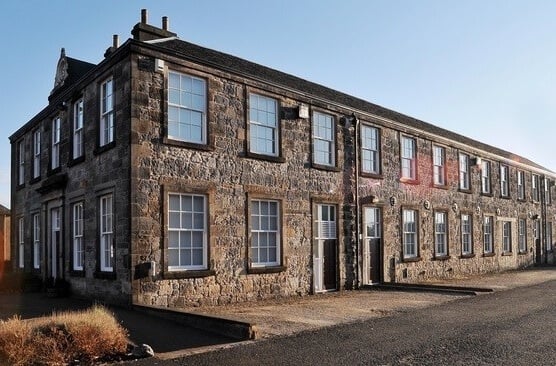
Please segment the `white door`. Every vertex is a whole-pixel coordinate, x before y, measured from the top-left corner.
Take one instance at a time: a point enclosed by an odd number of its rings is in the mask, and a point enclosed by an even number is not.
[[[318,292],[337,290],[337,245],[336,222],[336,206],[330,205],[318,204],[316,208],[315,233],[313,255],[314,291]]]
[[[364,207],[363,243],[364,259],[363,268],[364,266],[363,276],[364,276],[363,280],[365,284],[377,283],[381,281],[381,252],[382,248],[381,237],[381,213],[380,208],[372,207]]]
[[[60,242],[61,238],[60,229],[60,208],[55,208],[51,210],[51,232],[50,249],[51,275],[55,280],[58,276],[58,252],[60,248]]]

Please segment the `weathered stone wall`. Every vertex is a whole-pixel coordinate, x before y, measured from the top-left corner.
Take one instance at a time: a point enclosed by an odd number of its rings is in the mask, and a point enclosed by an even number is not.
[[[129,149],[130,72],[128,60],[123,60],[114,65],[110,65],[93,76],[83,88],[75,91],[64,100],[56,100],[51,103],[50,113],[36,123],[36,127],[23,136],[25,143],[26,181],[24,186],[18,187],[12,186],[12,205],[14,209],[13,217],[25,217],[25,271],[34,272],[45,279],[51,276],[51,270],[47,268],[50,254],[49,244],[51,239],[50,209],[60,206],[62,215],[61,225],[62,245],[59,256],[62,270],[60,276],[71,282],[71,289],[74,294],[115,303],[129,303],[131,289],[129,271],[130,250],[129,245]],[[114,222],[113,226],[115,254],[114,274],[101,274],[99,268],[99,199],[102,194],[113,194]],[[115,144],[107,149],[98,149],[100,83],[109,77],[113,77],[115,100]],[[83,271],[73,271],[72,226],[73,205],[77,202],[83,202],[85,259]],[[84,105],[84,157],[77,160],[72,159],[73,117],[73,103],[83,97]],[[50,168],[50,152],[52,137],[52,120],[56,117],[61,117],[60,167],[53,172]],[[39,270],[33,269],[33,215],[40,213],[41,261]],[[33,133],[38,127],[41,131],[41,174],[39,179],[32,179],[33,159]],[[17,267],[17,221],[12,227],[12,248],[14,267]],[[17,144],[12,144],[12,156],[17,157]],[[12,178],[18,177],[13,165]]]
[[[300,102],[266,85],[248,83],[235,77],[185,63],[168,65],[173,69],[205,78],[208,82],[208,108],[209,139],[214,147],[208,151],[180,147],[164,142],[164,76],[144,66],[152,63],[150,56],[141,56],[133,62],[132,159],[132,213],[133,262],[135,274],[144,263],[155,262],[155,274],[134,281],[134,302],[167,306],[190,306],[219,304],[267,298],[310,294],[313,288],[312,267],[312,202],[327,202],[336,204],[341,219],[343,209],[344,185],[343,127],[337,123],[338,169],[331,171],[310,168],[311,135],[310,120],[282,118],[280,138],[284,162],[271,162],[246,156],[246,96],[249,90],[266,93],[279,100],[282,111],[297,107]],[[165,187],[179,188],[185,193],[192,189],[207,188],[209,198],[209,252],[211,273],[197,278],[170,279],[165,276],[164,259],[164,201]],[[247,253],[247,201],[249,195],[277,198],[282,202],[282,245],[284,270],[277,273],[249,273]],[[338,288],[353,287],[353,249],[347,247],[348,240],[344,238],[347,225],[339,221]],[[331,110],[338,120],[343,114]]]
[[[377,127],[381,128],[383,173],[382,179],[361,178],[360,194],[363,200],[369,196],[375,196],[383,210],[383,267],[382,273],[384,281],[413,282],[456,277],[525,267],[534,264],[535,256],[534,223],[530,214],[540,214],[541,209],[540,204],[531,200],[531,172],[510,163],[510,198],[500,198],[500,162],[491,158],[477,153],[472,150],[438,143],[411,131],[397,130],[382,126],[378,121],[369,120]],[[471,157],[480,157],[491,162],[492,195],[481,194],[481,172],[479,166],[470,167],[471,187],[470,193],[459,191],[459,172],[458,157],[460,152],[467,153]],[[404,261],[402,249],[401,214],[404,207],[418,210],[418,219],[419,261]],[[418,158],[418,182],[413,183],[400,182],[400,133],[416,138]],[[434,232],[434,210],[440,210],[448,213],[448,258],[435,259]],[[432,167],[432,148],[435,143],[446,148],[447,187],[437,188],[433,186]],[[472,229],[473,257],[462,256],[460,219],[462,212],[472,215]],[[483,243],[483,219],[486,214],[494,217],[493,256],[484,256]],[[512,254],[503,254],[502,245],[502,221],[512,221]],[[527,253],[518,253],[518,218],[526,219],[527,233]],[[525,171],[526,191],[526,201],[517,201],[517,169]],[[552,253],[542,252],[543,261],[552,261]],[[554,207],[548,206],[549,217],[554,217]],[[391,197],[395,203],[391,205]]]

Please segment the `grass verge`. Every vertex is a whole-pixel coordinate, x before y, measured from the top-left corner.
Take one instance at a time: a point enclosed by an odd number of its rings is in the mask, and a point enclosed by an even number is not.
[[[115,360],[126,354],[128,343],[127,331],[121,326],[111,312],[101,306],[96,305],[84,311],[55,313],[51,316],[27,320],[15,317],[5,321],[0,321],[0,365],[52,365],[91,364],[104,360]]]

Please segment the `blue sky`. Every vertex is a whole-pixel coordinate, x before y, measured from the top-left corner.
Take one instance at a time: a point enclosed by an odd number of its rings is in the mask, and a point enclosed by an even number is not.
[[[97,64],[111,43],[113,34],[119,34],[122,44],[130,35],[130,29],[140,20],[140,8],[149,9],[149,23],[160,27],[162,16],[168,16],[171,29],[182,39],[247,59],[333,88],[526,157],[552,170],[556,170],[556,155],[552,146],[556,136],[556,47],[554,42],[556,1],[472,0],[461,1],[443,0],[331,0],[137,1],[97,0],[93,2],[52,0],[6,1],[0,5],[0,30],[3,37],[0,89],[0,204],[10,207],[10,149],[8,137],[44,107],[53,85],[56,65],[62,46],[68,56]]]

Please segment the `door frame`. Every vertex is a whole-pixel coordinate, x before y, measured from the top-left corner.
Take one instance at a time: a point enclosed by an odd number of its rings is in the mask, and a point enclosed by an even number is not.
[[[364,205],[362,208],[361,222],[362,232],[362,267],[363,267],[362,274],[362,283],[365,285],[371,285],[383,282],[383,272],[384,264],[383,260],[384,256],[383,222],[383,209],[381,206],[371,205]],[[371,238],[378,238],[379,242],[378,249],[378,257],[376,261],[379,267],[378,274],[378,279],[371,281],[370,265],[373,261],[370,257],[369,248]],[[372,209],[378,212],[378,236],[372,237],[367,236],[367,209]]]
[[[340,264],[339,266],[339,243],[338,226],[339,222],[338,213],[338,204],[327,202],[319,202],[312,205],[313,209],[312,221],[313,225],[313,234],[312,239],[313,243],[312,248],[313,272],[313,293],[321,293],[339,290],[338,289]],[[324,288],[324,267],[326,264],[323,259],[325,240],[335,240],[334,261],[334,270],[335,284],[333,288]],[[324,206],[328,206],[334,208],[334,224],[335,238],[321,238],[320,236],[319,223],[321,222],[319,209]]]

